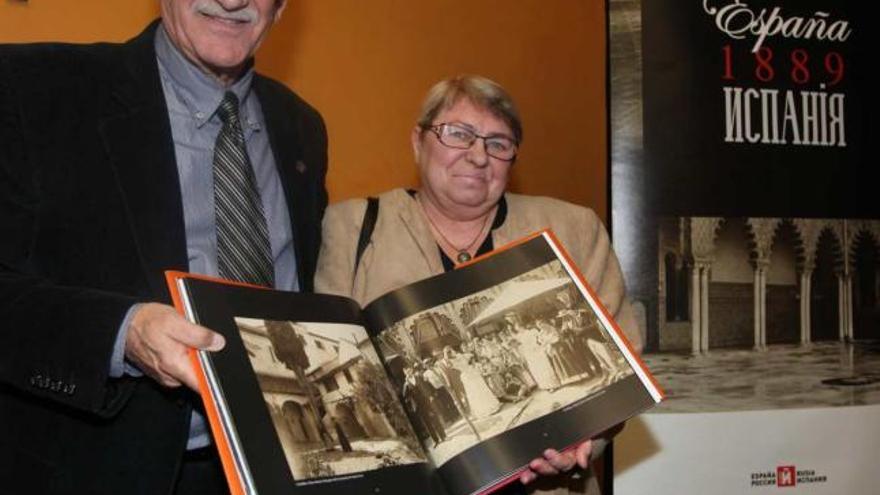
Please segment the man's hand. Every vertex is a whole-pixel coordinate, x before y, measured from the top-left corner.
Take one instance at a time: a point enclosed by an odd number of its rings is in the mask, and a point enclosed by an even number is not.
[[[553,449],[548,449],[543,452],[543,457],[539,457],[532,460],[529,464],[528,469],[523,472],[520,477],[520,481],[525,485],[529,484],[535,480],[540,476],[550,476],[559,474],[573,469],[576,464],[585,469],[588,467],[592,444],[590,439],[578,445],[572,452],[560,453]]]
[[[168,387],[177,387],[183,384],[198,392],[198,384],[195,372],[191,365],[188,354],[189,347],[217,352],[224,347],[225,341],[222,336],[204,327],[189,323],[170,306],[156,303],[147,303],[141,305],[133,316],[126,336],[125,349],[126,357],[136,365],[146,374],[161,384]]]

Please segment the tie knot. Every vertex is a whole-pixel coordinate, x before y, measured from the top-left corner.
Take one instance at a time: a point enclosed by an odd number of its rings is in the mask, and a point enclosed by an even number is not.
[[[239,102],[237,97],[232,91],[227,91],[219,105],[217,112],[222,122],[225,124],[229,123],[230,121],[235,122],[238,117],[238,112]]]

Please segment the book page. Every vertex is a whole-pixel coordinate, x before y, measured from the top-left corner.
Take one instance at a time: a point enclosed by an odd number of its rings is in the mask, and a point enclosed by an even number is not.
[[[434,468],[425,456],[363,325],[360,308],[352,300],[335,296],[287,292],[240,286],[218,280],[186,279],[187,302],[195,321],[224,335],[226,346],[218,352],[200,352],[201,373],[211,387],[201,387],[213,433],[218,446],[233,493],[320,495],[334,493],[380,493],[384,495],[406,495],[410,493],[443,493],[431,487],[435,484]]]
[[[413,422],[414,427],[450,494],[464,495],[489,491],[512,479],[546,448],[561,450],[593,436],[654,405],[662,396],[629,348],[621,332],[547,231],[500,249],[467,266],[411,284],[381,297],[364,309],[374,341]]]
[[[469,447],[576,402],[634,373],[583,298],[574,295],[577,289],[557,259],[492,287],[417,313],[400,321],[379,334],[380,347],[385,351],[386,362],[418,432],[434,463],[439,466]]]
[[[281,321],[237,317],[236,323],[293,476],[297,481],[345,475],[400,465],[426,462],[421,447],[397,399],[365,330],[361,326],[333,323]]]

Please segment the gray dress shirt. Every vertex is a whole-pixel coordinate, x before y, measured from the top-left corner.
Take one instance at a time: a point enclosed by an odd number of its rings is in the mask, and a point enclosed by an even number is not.
[[[275,288],[283,290],[298,290],[297,272],[289,210],[270,145],[260,104],[250,87],[255,73],[251,67],[230,87],[225,87],[188,61],[171,42],[162,25],[157,31],[155,45],[160,77],[169,114],[182,196],[189,272],[216,276],[218,272],[213,186],[213,147],[222,124],[216,111],[226,91],[234,91],[240,102],[240,118],[248,152],[255,174],[267,222],[275,270]],[[140,375],[140,371],[124,361],[124,344],[129,321],[137,306],[130,309],[120,329],[109,375],[118,377],[123,374]],[[194,410],[187,449],[203,447],[210,443],[204,417]]]

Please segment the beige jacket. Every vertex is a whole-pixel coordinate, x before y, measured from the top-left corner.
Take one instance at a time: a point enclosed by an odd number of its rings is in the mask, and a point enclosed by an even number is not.
[[[363,306],[390,291],[444,271],[439,250],[419,204],[404,189],[396,189],[380,195],[379,213],[371,239],[363,253],[356,274],[354,270],[355,253],[367,202],[363,198],[332,204],[326,211],[323,222],[323,236],[315,282],[316,292],[341,295],[353,298]],[[493,244],[496,248],[545,228],[551,228],[592,287],[637,350],[641,348],[641,339],[631,306],[627,300],[621,271],[604,226],[592,210],[556,199],[506,193],[507,215],[502,225],[492,231]],[[595,479],[554,480],[566,484],[540,493],[599,493]],[[605,444],[594,441],[593,454],[600,452]]]

